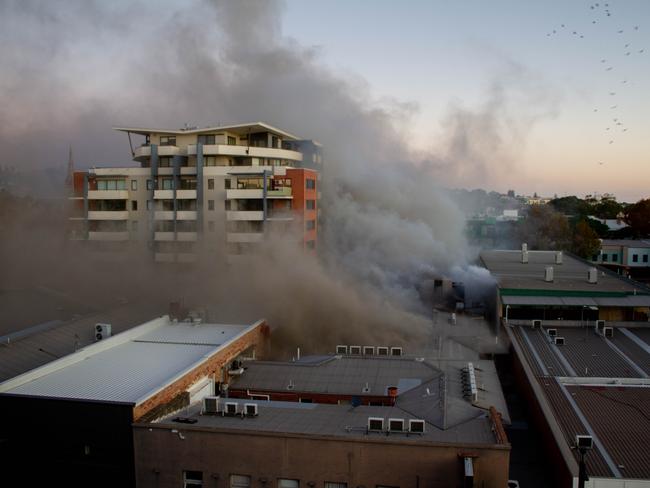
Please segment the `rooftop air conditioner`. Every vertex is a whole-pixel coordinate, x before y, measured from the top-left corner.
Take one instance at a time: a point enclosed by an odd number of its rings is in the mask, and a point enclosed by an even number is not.
[[[367,425],[368,431],[375,432],[382,432],[384,429],[384,418],[374,417],[370,417],[369,416]]]
[[[203,398],[203,405],[202,414],[214,414],[218,413],[219,409],[219,396],[207,396]]]
[[[596,329],[598,332],[602,332],[604,327],[605,327],[605,320],[597,320],[596,323]]]
[[[402,347],[391,347],[390,354],[391,352],[391,356],[402,356],[403,352]]]
[[[553,329],[549,328],[548,330],[547,328],[547,335],[552,338],[557,336],[557,329]]]
[[[555,264],[562,264],[563,260],[563,255],[562,251],[559,251],[555,253]]]
[[[527,250],[523,250],[521,254],[521,261],[524,265],[525,264],[529,262],[529,255]]]
[[[404,419],[393,418],[389,418],[388,421],[388,428],[389,432],[403,432],[404,430],[404,426],[405,422]]]
[[[336,354],[341,355],[347,355],[348,351],[348,347],[345,345],[337,345],[336,348]]]
[[[226,415],[235,415],[237,414],[237,410],[238,404],[234,402],[226,402],[225,405],[223,412]]]
[[[563,337],[555,337],[554,340],[555,345],[564,345],[565,343],[565,338]]]
[[[361,355],[361,346],[349,346],[349,351],[350,355]]]
[[[254,403],[245,403],[244,406],[244,412],[245,416],[250,417],[254,417],[258,415],[258,404]]]
[[[532,322],[532,327],[533,329],[538,328],[540,328],[542,324],[542,321],[539,319],[533,319]]]
[[[546,268],[545,266],[545,271],[544,280],[547,282],[553,282],[554,278],[554,271],[552,266],[547,266]]]
[[[593,440],[592,436],[588,435],[576,435],[576,439],[575,443],[577,448],[580,449],[589,450],[593,448]]]
[[[111,324],[101,323],[97,323],[95,326],[95,337],[96,341],[99,341],[111,337]]]
[[[374,346],[364,346],[363,349],[363,355],[374,355],[375,351],[375,350]]]
[[[424,420],[416,419],[409,419],[409,432],[411,433],[424,434],[425,430],[425,422]]]
[[[588,269],[588,283],[595,284],[597,283],[598,273],[597,269],[594,267],[592,267]]]
[[[612,338],[613,336],[613,331],[614,331],[613,327],[609,326],[610,327],[603,327],[603,333],[604,337],[608,338]]]
[[[389,349],[388,347],[378,346],[377,349],[377,355],[380,356],[388,356],[389,354]]]

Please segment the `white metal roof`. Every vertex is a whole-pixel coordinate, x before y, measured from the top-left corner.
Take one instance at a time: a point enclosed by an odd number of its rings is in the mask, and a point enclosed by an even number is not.
[[[139,404],[178,379],[224,347],[245,333],[260,325],[261,321],[251,325],[230,325],[208,324],[193,325],[184,323],[173,324],[166,316],[151,321],[135,328],[102,341],[41,367],[0,384],[0,392],[10,394],[120,402]]]
[[[286,139],[297,140],[301,138],[263,122],[253,122],[255,123],[238,124],[234,125],[209,127],[188,129],[164,129],[133,127],[113,127],[114,130],[144,135],[155,133],[156,134],[174,134],[178,135],[187,134],[197,134],[224,131],[227,131],[239,134],[246,134],[249,130],[262,132],[266,131],[278,134]]]

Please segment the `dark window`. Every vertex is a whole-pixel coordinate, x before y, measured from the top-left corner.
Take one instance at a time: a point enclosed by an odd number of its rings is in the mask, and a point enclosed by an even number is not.
[[[225,189],[231,189],[231,180],[229,179],[225,179],[224,181],[224,185]]]
[[[648,261],[648,256],[646,253],[644,256],[643,254],[643,259],[642,259],[644,263],[647,263]]]
[[[198,486],[203,486],[203,473],[200,471],[183,471],[184,487],[187,488],[194,488]]]
[[[130,203],[132,203],[131,208],[132,206],[131,210],[133,211],[137,211],[138,208],[137,201],[135,200]]]
[[[315,200],[306,200],[306,208],[309,210],[314,210],[315,208]]]
[[[225,200],[225,210],[227,211],[231,210],[231,201],[229,200]]]
[[[131,180],[131,190],[133,191],[137,191],[137,180]]]
[[[163,146],[175,146],[176,144],[176,137],[174,136],[161,136],[160,139],[160,145]]]
[[[198,138],[198,142],[199,144],[210,145],[214,145],[215,143],[215,135],[213,134],[206,135],[208,134],[204,135],[199,135]]]
[[[151,200],[147,200],[147,205],[146,203],[147,209],[148,210],[152,210],[153,206],[153,201]]]
[[[612,262],[617,262],[618,260],[618,254],[613,254],[612,257]]]
[[[162,189],[165,190],[169,190],[173,189],[173,182],[172,178],[163,178],[162,181]]]
[[[309,189],[315,189],[316,187],[316,181],[313,179],[306,179],[306,188]]]
[[[153,190],[153,181],[150,179],[148,179],[146,184],[147,190]]]
[[[277,136],[272,136],[272,147],[274,148],[278,148],[279,146],[279,140]]]
[[[607,254],[603,254],[602,256],[602,260],[603,262],[607,262],[608,260],[608,256]]]
[[[164,156],[159,158],[159,167],[171,167],[172,163],[172,158],[168,156]]]
[[[213,190],[214,188],[214,179],[208,179],[208,188],[209,190]]]
[[[208,210],[214,210],[215,206],[214,204],[214,200],[208,200]]]
[[[235,145],[237,144],[236,139],[236,137],[228,136],[227,141],[229,146],[230,145]]]
[[[632,258],[633,262],[636,262],[634,263],[638,262],[638,254],[633,254]]]
[[[311,230],[315,229],[316,225],[316,221],[314,220],[308,220],[306,223],[306,230]]]

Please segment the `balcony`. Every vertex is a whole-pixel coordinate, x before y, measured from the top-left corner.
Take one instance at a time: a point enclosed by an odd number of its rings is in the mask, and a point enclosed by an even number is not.
[[[176,198],[179,199],[196,199],[197,197],[197,190],[195,189],[180,189],[176,191]]]
[[[290,187],[282,187],[277,189],[269,190],[267,192],[267,197],[270,198],[292,198],[292,188]]]
[[[174,211],[155,211],[154,218],[156,220],[174,220]]]
[[[263,199],[263,189],[228,189],[226,192],[226,199],[230,200],[233,199]]]
[[[158,200],[159,199],[164,199],[169,200],[173,199],[173,190],[154,190],[154,199]]]
[[[264,221],[264,211],[227,211],[227,221]]]
[[[178,146],[170,145],[159,145],[158,148],[158,156],[172,156],[179,155],[183,154],[183,152]]]
[[[92,231],[88,233],[88,240],[93,241],[129,241],[129,232],[121,232],[99,231]]]
[[[127,200],[129,197],[129,192],[126,190],[88,190],[88,200]]]
[[[194,242],[198,240],[198,233],[196,232],[177,232],[177,241],[188,242]]]
[[[264,233],[227,233],[227,242],[232,243],[258,243],[263,241],[264,237]]]
[[[151,146],[148,145],[144,146],[145,145],[135,148],[134,153],[134,159],[137,160],[148,158],[151,156]]]
[[[88,220],[128,220],[129,212],[127,211],[88,211]]]
[[[197,211],[190,211],[184,210],[186,211],[177,211],[177,220],[196,220],[197,218]]]
[[[249,146],[237,145],[203,145],[203,155],[214,155],[258,157],[278,159],[285,159],[295,161],[302,161],[302,153],[285,149]],[[196,145],[188,145],[187,155],[196,155]]]
[[[174,241],[174,232],[155,232],[154,235],[154,240],[157,241]]]

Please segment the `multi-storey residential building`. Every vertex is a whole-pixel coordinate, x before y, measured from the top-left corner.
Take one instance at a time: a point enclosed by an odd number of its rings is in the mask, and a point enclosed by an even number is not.
[[[139,128],[115,128],[130,135],[144,136],[144,143],[133,150],[133,158],[140,167],[97,168],[75,173],[73,199],[77,200],[75,216],[71,217],[73,236],[80,240],[101,241],[99,247],[123,250],[125,241],[131,242],[131,247],[151,250],[157,262],[192,262],[201,251],[213,256],[221,250],[223,255],[248,254],[258,248],[271,235],[294,239],[308,252],[315,252],[318,227],[318,182],[322,155],[319,143],[304,140],[259,121],[253,124],[174,130]]]

